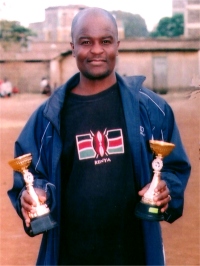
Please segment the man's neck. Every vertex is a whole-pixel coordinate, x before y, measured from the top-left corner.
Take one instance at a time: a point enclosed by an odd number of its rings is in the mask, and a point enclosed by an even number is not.
[[[81,75],[80,76],[80,81],[78,85],[74,88],[72,90],[73,93],[80,95],[86,95],[84,96],[96,94],[101,92],[109,88],[116,83],[116,76],[114,75],[107,77],[101,80],[102,79],[91,80],[86,78]]]

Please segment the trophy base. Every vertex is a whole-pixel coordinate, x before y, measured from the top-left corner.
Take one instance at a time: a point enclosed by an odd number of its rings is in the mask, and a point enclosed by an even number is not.
[[[32,236],[34,236],[49,230],[52,229],[57,226],[57,223],[51,218],[50,214],[44,214],[44,215],[36,217],[36,218],[31,219],[31,230],[30,232]]]
[[[155,221],[163,221],[164,219],[164,214],[160,211],[161,208],[155,205],[148,204],[141,201],[136,205],[135,213],[136,217],[137,217],[144,220]]]

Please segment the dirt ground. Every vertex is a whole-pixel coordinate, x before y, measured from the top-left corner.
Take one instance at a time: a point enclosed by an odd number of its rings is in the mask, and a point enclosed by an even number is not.
[[[13,144],[28,118],[35,108],[47,98],[43,95],[21,94],[5,99],[0,99],[0,265],[35,265],[37,255],[40,243],[41,236],[30,238],[23,232],[21,220],[16,214],[11,204],[7,195],[7,190],[12,187],[12,170],[7,162],[13,158]],[[183,216],[178,220],[172,224],[162,222],[163,235],[167,265],[200,265],[200,238],[199,223],[200,219],[199,204],[200,189],[199,184],[199,154],[200,132],[200,118],[199,114],[200,102],[200,92],[196,91],[189,97],[184,97],[187,95],[180,95],[176,93],[164,96],[173,108],[184,144],[192,165],[192,172],[185,194],[185,207]]]

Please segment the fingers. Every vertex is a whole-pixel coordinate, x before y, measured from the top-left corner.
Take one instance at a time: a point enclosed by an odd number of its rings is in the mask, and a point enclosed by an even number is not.
[[[152,199],[155,203],[156,205],[161,207],[161,212],[165,212],[167,210],[169,201],[171,200],[170,193],[170,192],[167,186],[165,181],[163,180],[161,180],[157,185],[155,189],[153,191],[152,189],[152,194],[150,193],[152,195],[153,199]],[[145,196],[144,195],[147,191],[149,188],[151,184],[148,184],[137,193],[141,196]]]
[[[21,199],[21,208],[22,206],[21,210],[26,226],[29,227],[30,225],[30,220],[29,213],[35,213],[36,209],[35,211],[36,204],[30,195],[28,194],[27,190],[24,190],[23,192],[20,201]]]
[[[157,192],[161,192],[167,189],[168,189],[168,188],[165,181],[163,180],[161,180],[157,185],[155,189],[155,194]]]
[[[158,184],[154,191],[155,191],[155,195],[153,199],[156,203],[157,206],[162,206],[161,211],[161,212],[165,212],[167,210],[169,201],[171,200],[171,198],[169,194],[170,192],[167,186],[165,181],[163,180],[161,180]]]
[[[143,196],[148,189],[149,189],[150,185],[151,184],[147,184],[146,186],[141,189],[138,193],[140,196]]]
[[[21,205],[25,210],[30,211],[31,211],[32,207],[36,207],[37,205],[35,201],[33,199],[29,194],[27,190],[24,190],[21,197]],[[46,201],[46,194],[44,190],[40,189],[35,189],[36,192],[39,200],[42,204],[43,203]]]
[[[24,190],[21,196],[21,210],[26,226],[29,227],[30,225],[30,221],[31,221],[30,217],[34,216],[35,212],[36,214],[37,208],[36,210],[37,205],[35,201],[33,199],[29,194],[27,190]],[[44,190],[40,189],[35,189],[36,193],[38,194],[38,198],[42,205],[46,200],[46,194]]]
[[[35,202],[32,198],[27,191],[28,190],[24,190],[21,197],[21,206],[27,211],[31,211],[32,207],[36,207],[37,206]]]
[[[20,210],[22,211],[22,215],[23,215],[26,226],[26,227],[30,227],[30,221],[31,221],[27,211],[23,208]]]
[[[46,193],[43,189],[37,188],[35,188],[35,191],[41,204],[45,203],[46,201]]]

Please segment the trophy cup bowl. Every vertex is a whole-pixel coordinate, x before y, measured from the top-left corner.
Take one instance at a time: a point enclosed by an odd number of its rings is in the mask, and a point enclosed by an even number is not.
[[[15,171],[21,172],[23,175],[23,171],[27,169],[28,169],[29,166],[32,160],[32,156],[30,152],[29,154],[26,154],[18,157],[12,160],[11,160],[8,162],[9,164],[13,169]]]
[[[149,141],[151,150],[155,153],[156,156],[159,156],[164,158],[165,157],[170,154],[173,149],[174,149],[175,145],[172,143],[161,141],[153,140],[151,140]]]
[[[24,180],[25,181],[27,190],[29,194],[36,203],[36,211],[34,214],[30,213],[29,212],[29,216],[31,220],[30,225],[31,223],[31,227],[30,234],[33,236],[42,233],[53,228],[58,225],[54,222],[50,215],[50,211],[46,204],[42,204],[39,200],[37,195],[33,187],[34,178],[32,174],[28,171],[28,168],[31,163],[32,159],[32,157],[31,152],[27,154],[23,155],[16,158],[8,162],[14,171],[20,172],[23,176]]]
[[[156,195],[154,191],[156,187],[161,179],[161,170],[163,166],[163,158],[169,155],[174,148],[176,146],[172,143],[155,140],[150,140],[149,142],[151,150],[155,154],[156,158],[154,159],[152,163],[152,167],[154,170],[154,175],[152,179],[152,181],[149,188],[148,189],[145,193],[140,202],[136,205],[135,214],[138,218],[151,221],[160,221],[164,220],[164,216],[161,210],[162,207],[156,205],[156,204],[153,199],[155,195]]]

